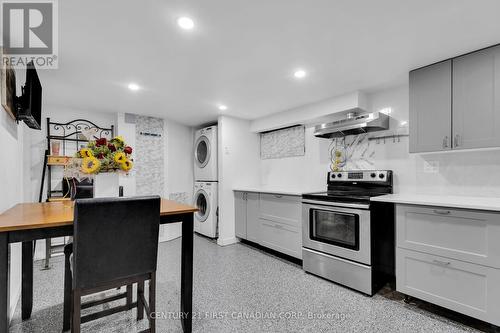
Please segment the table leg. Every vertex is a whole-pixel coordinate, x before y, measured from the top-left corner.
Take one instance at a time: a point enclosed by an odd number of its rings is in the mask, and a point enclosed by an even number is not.
[[[0,233],[0,332],[8,332],[9,326],[9,281],[8,282],[9,274],[9,253],[8,234],[4,232],[5,233]]]
[[[22,288],[21,292],[22,320],[25,320],[30,318],[32,312],[33,302],[33,241],[27,241],[22,243]]]
[[[182,324],[183,330],[186,333],[190,333],[192,330],[192,298],[193,276],[193,239],[194,235],[193,214],[187,214],[183,217],[182,224],[182,238],[181,271],[181,314],[183,314]]]

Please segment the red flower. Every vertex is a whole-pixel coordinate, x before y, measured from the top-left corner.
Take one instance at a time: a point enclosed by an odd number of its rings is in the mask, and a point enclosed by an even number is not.
[[[124,148],[124,152],[127,154],[132,154],[133,149],[129,146],[127,146]]]
[[[115,152],[116,150],[116,146],[114,144],[110,143],[108,144],[108,148],[111,152]]]
[[[99,153],[97,157],[99,159],[103,159],[104,158],[104,154],[103,153]]]
[[[106,138],[101,138],[96,140],[95,139],[95,144],[97,147],[104,146],[108,143],[108,139],[107,141]]]

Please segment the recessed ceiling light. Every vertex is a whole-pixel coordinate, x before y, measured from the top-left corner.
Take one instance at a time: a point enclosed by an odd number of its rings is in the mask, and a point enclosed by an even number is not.
[[[181,17],[177,19],[177,23],[181,28],[186,30],[190,30],[194,28],[194,22],[191,18],[187,17]]]
[[[134,83],[130,83],[129,85],[128,83],[128,88],[133,91],[138,91],[140,88],[138,84]]]
[[[220,104],[218,107],[219,110],[224,111],[228,109],[228,107],[226,105]]]
[[[299,69],[294,72],[294,77],[298,79],[304,78],[307,74],[305,70]]]

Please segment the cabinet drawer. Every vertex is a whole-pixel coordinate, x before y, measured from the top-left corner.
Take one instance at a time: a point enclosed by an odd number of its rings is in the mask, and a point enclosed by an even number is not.
[[[396,249],[396,278],[397,290],[405,294],[413,296],[450,309],[497,325],[500,325],[500,286],[498,282],[500,278],[500,270],[494,268],[477,265],[433,255],[402,249]]]
[[[476,211],[459,210],[437,207],[426,207],[406,205],[397,205],[396,211],[397,247],[419,251],[492,267],[500,268],[500,214]]]
[[[264,219],[260,219],[260,244],[264,246],[300,259],[302,258],[302,240],[301,229],[296,227],[290,226],[289,225]]]
[[[301,198],[298,196],[283,195],[273,194],[261,193],[260,198],[260,217],[267,220],[279,222],[293,226],[300,227],[301,223]]]

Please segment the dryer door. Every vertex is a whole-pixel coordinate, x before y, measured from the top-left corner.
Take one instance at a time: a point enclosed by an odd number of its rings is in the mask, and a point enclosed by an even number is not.
[[[208,163],[210,159],[211,155],[210,144],[209,140],[206,136],[202,135],[203,136],[200,136],[196,142],[195,147],[195,159],[196,163],[199,168],[204,168]]]
[[[200,222],[205,222],[207,219],[210,213],[210,203],[208,195],[204,190],[200,190],[196,192],[194,199],[194,203],[199,210],[196,213],[197,220]]]

